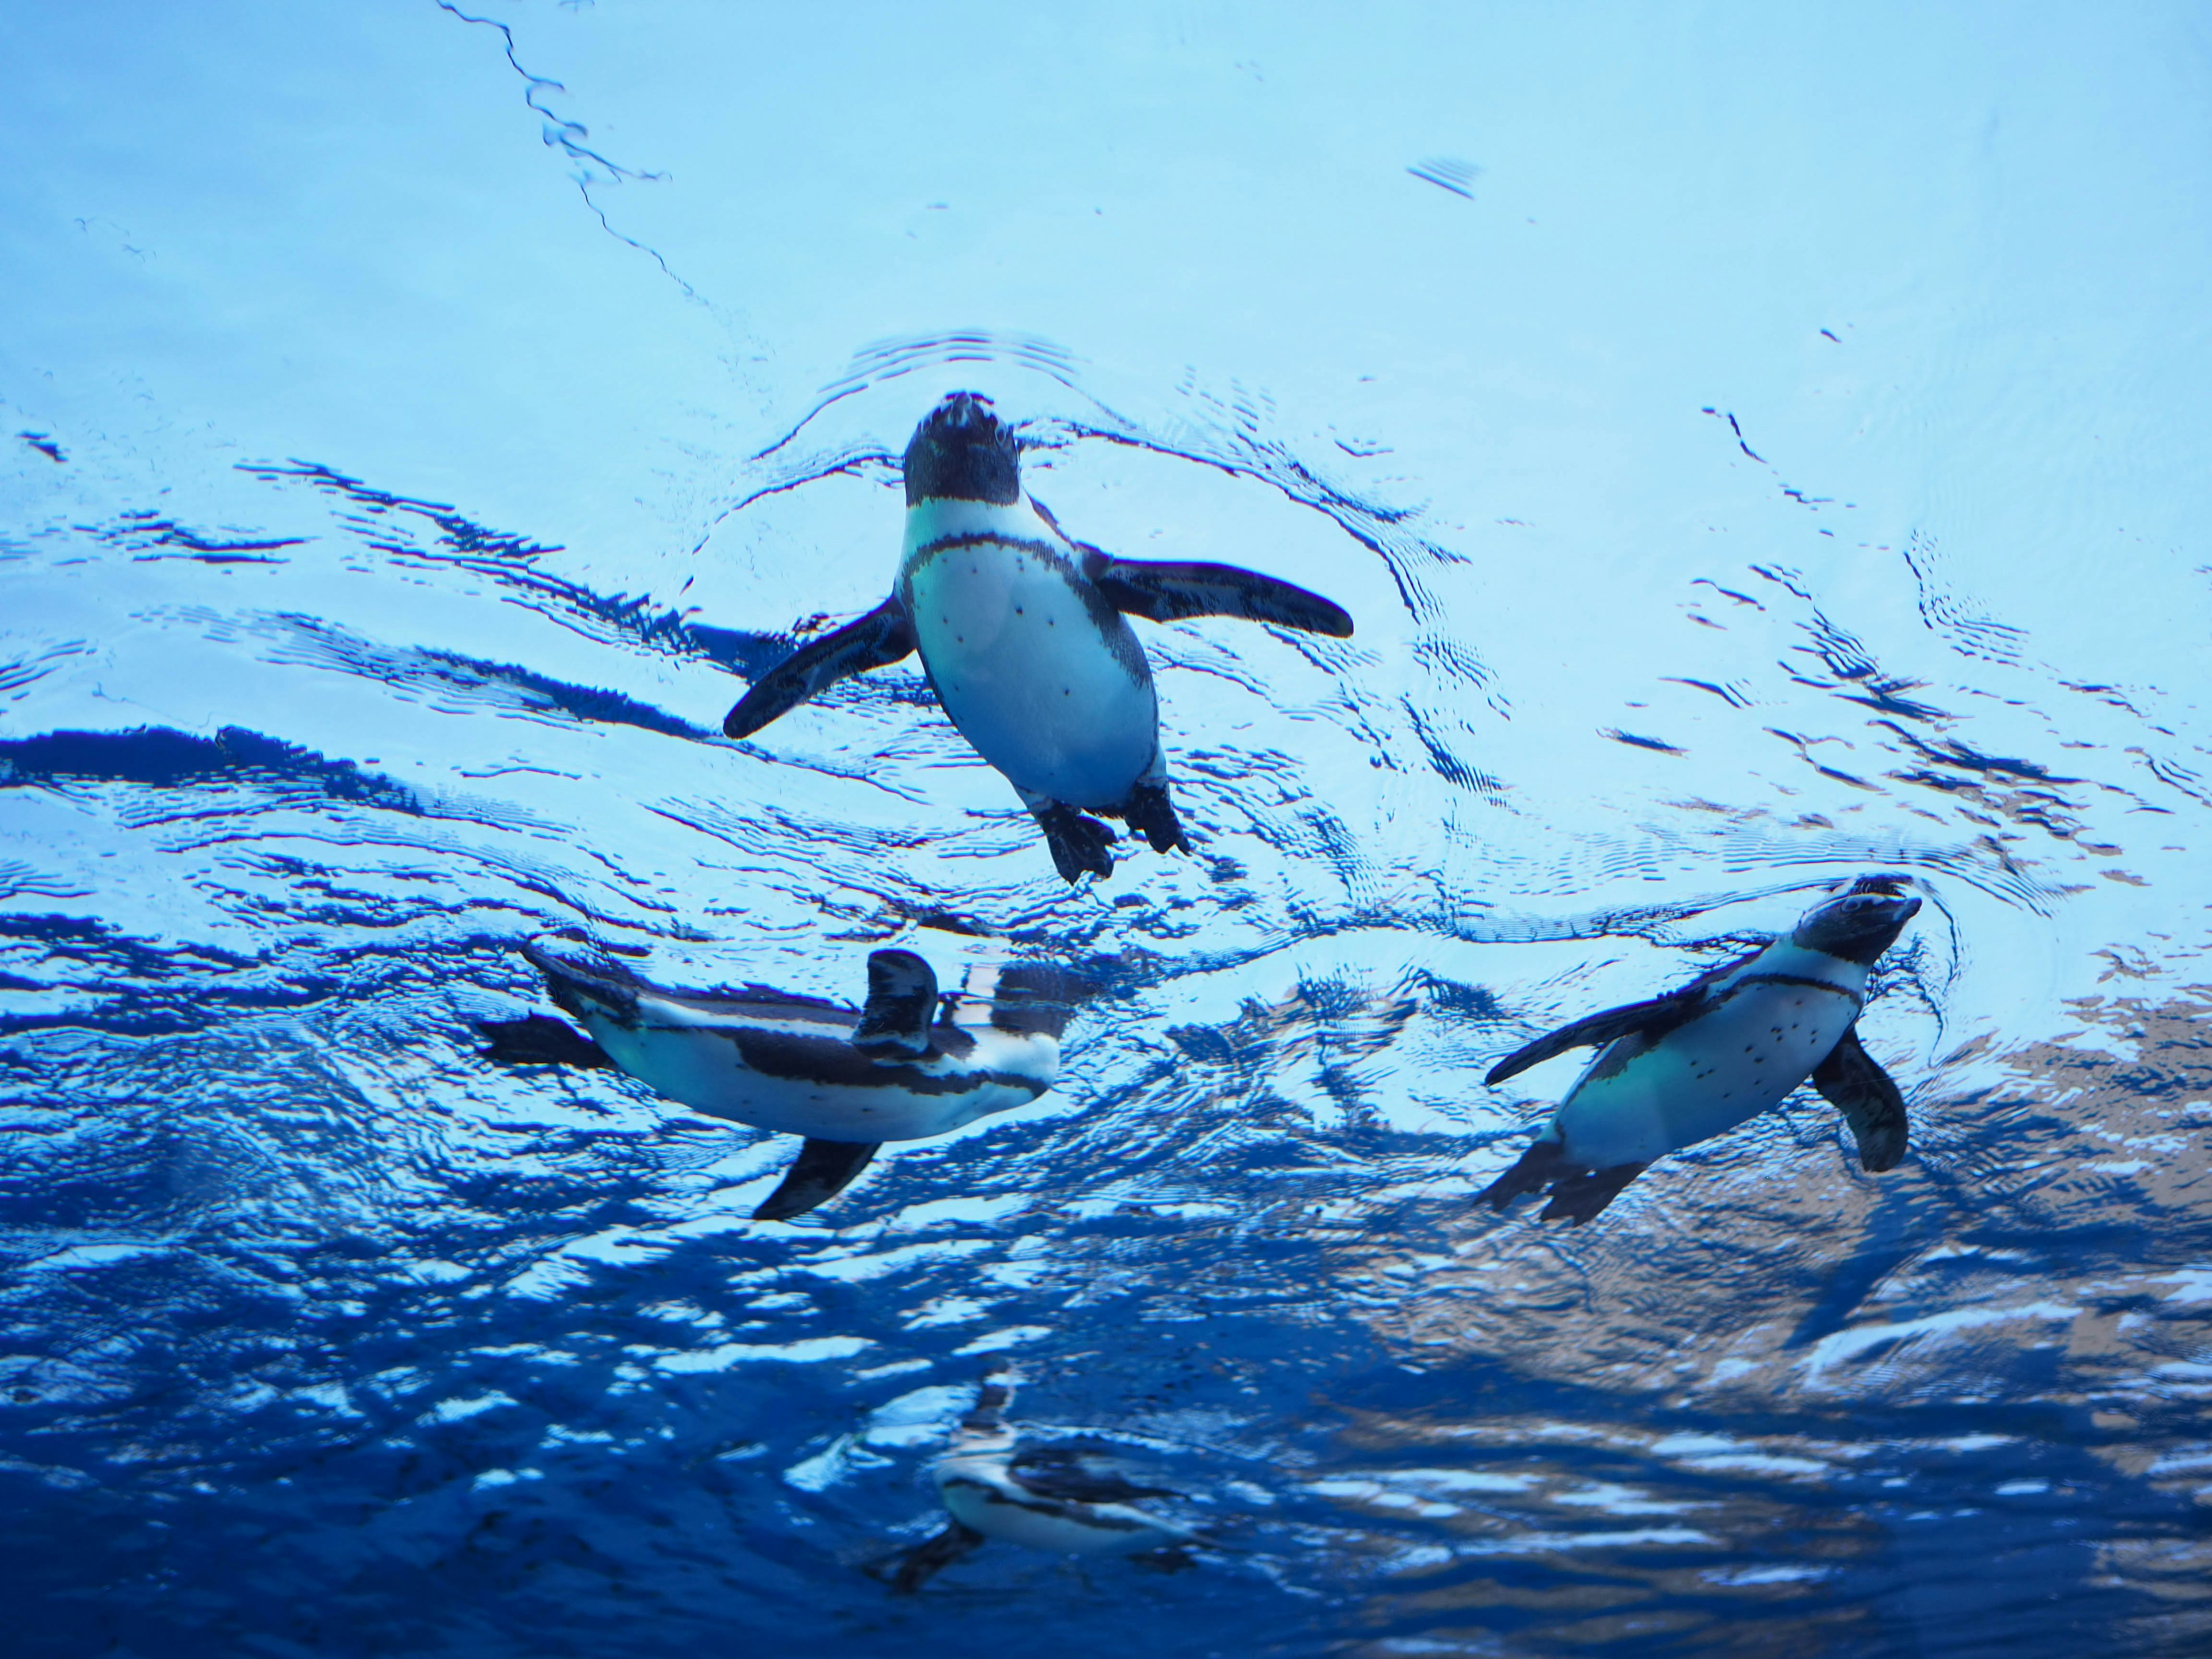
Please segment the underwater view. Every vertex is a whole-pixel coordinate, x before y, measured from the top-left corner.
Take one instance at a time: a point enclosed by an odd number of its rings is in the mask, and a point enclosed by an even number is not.
[[[2212,15],[2203,5],[1024,5],[781,7],[690,0],[12,1],[0,27],[0,1647],[22,1659],[736,1655],[1385,1656],[2195,1656],[2212,1648]]]

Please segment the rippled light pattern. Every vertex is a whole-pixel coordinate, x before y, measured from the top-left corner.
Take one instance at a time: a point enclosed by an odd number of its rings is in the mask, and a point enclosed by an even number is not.
[[[2203,527],[2212,446],[2212,33],[2199,6],[1386,8],[125,3],[0,9],[0,1574],[11,1655],[2185,1655],[2212,1650],[2212,549]],[[932,402],[965,386],[1021,424],[1030,485],[1073,535],[1123,556],[1251,565],[1343,601],[1359,625],[1344,642],[1219,620],[1143,625],[1191,849],[1067,889],[1013,793],[949,727],[913,660],[851,681],[741,744],[720,722],[750,679],[889,591],[901,528],[896,455]],[[946,981],[1010,957],[1049,957],[1093,978],[1054,1094],[941,1140],[891,1146],[843,1197],[790,1226],[751,1221],[792,1143],[688,1113],[608,1073],[502,1072],[480,1059],[474,1023],[546,1011],[518,940],[590,939],[661,981],[858,998],[871,948],[917,948]],[[1815,1095],[1662,1162],[1579,1229],[1474,1206],[1571,1078],[1561,1063],[1486,1090],[1490,1064],[1553,1024],[1679,983],[1869,868],[1911,874],[1926,898],[1858,1028],[1911,1102],[1913,1152],[1875,1177]],[[870,1571],[941,1524],[928,1472],[992,1363],[1015,1359],[1019,1425],[1136,1456],[1208,1543],[1183,1572],[988,1547],[902,1597]]]

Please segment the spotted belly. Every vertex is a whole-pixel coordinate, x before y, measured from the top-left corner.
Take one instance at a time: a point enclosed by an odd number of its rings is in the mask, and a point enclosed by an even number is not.
[[[1728,1131],[1777,1104],[1826,1057],[1858,1016],[1859,999],[1841,987],[1798,981],[1745,985],[1710,1012],[1668,1033],[1656,1046],[1644,1047],[1642,1037],[1625,1037],[1602,1050],[1555,1114],[1553,1123],[1569,1158],[1595,1169],[1647,1162]]]
[[[909,562],[901,587],[927,672],[949,718],[982,757],[1022,790],[1091,810],[1119,808],[1153,763],[1158,750],[1158,705],[1148,665],[1132,631],[1064,556],[1046,542],[971,538],[919,553]]]

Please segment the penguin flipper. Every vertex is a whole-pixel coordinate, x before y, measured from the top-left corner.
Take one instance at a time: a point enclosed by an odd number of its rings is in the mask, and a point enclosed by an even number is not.
[[[531,1015],[519,1020],[477,1023],[477,1030],[488,1041],[488,1046],[478,1051],[481,1057],[507,1066],[547,1065],[590,1068],[613,1068],[617,1063],[593,1040],[559,1020],[544,1015]]]
[[[1344,609],[1323,597],[1277,578],[1230,565],[1194,562],[1141,562],[1118,559],[1091,549],[1085,573],[1103,597],[1121,612],[1164,623],[1205,615],[1237,617],[1340,638],[1351,637],[1354,622]]]
[[[943,1530],[895,1559],[898,1565],[890,1578],[894,1593],[914,1594],[929,1577],[983,1544],[985,1536],[956,1520],[948,1520]]]
[[[1072,886],[1087,872],[1103,879],[1111,875],[1115,863],[1110,849],[1116,835],[1109,826],[1060,801],[1021,791],[1023,799],[1045,835],[1058,872]]]
[[[1638,1032],[1655,1039],[1693,1016],[1701,999],[1681,990],[1663,996],[1589,1015],[1523,1046],[1494,1065],[1484,1079],[1486,1085],[1492,1087],[1528,1068],[1576,1048],[1602,1045]]]
[[[936,1012],[939,997],[937,979],[928,962],[915,953],[903,950],[880,950],[872,953],[868,960],[869,994],[860,1023],[849,1039],[854,1047],[872,1055],[919,1057],[930,1047],[929,1029]]]
[[[724,732],[732,738],[744,738],[841,679],[902,659],[917,647],[915,636],[902,605],[893,596],[861,617],[802,647],[755,683],[725,720]]]
[[[1812,1073],[1811,1080],[1817,1090],[1844,1114],[1856,1138],[1863,1168],[1869,1172],[1882,1172],[1897,1165],[1907,1148],[1909,1132],[1908,1113],[1899,1086],[1863,1047],[1853,1025]]]
[[[841,1192],[865,1168],[879,1148],[880,1143],[849,1143],[808,1138],[782,1182],[754,1212],[755,1220],[787,1220],[811,1211]]]

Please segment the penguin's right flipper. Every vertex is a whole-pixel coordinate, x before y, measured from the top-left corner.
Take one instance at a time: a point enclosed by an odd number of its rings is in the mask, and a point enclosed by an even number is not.
[[[1111,875],[1115,865],[1110,848],[1116,836],[1111,827],[1063,803],[1022,791],[1023,799],[1045,834],[1057,871],[1073,886],[1087,872],[1103,879]]]
[[[592,1040],[560,1020],[541,1015],[532,1015],[518,1020],[478,1023],[477,1030],[488,1040],[488,1046],[478,1052],[483,1058],[507,1066],[549,1065],[589,1068],[613,1068],[617,1063]]]
[[[1654,1039],[1692,1017],[1702,1000],[1679,991],[1585,1017],[1526,1045],[1495,1064],[1483,1079],[1486,1086],[1494,1086],[1528,1068],[1576,1048],[1602,1045],[1639,1031]]]
[[[929,1577],[983,1544],[984,1535],[954,1520],[950,1520],[939,1534],[894,1559],[898,1563],[890,1577],[891,1589],[897,1594],[915,1594]]]
[[[811,1211],[841,1192],[866,1167],[878,1149],[880,1143],[851,1143],[808,1138],[782,1182],[754,1212],[754,1219],[786,1220]]]
[[[939,1001],[937,977],[927,961],[912,951],[894,949],[872,951],[868,961],[869,993],[860,1021],[849,1039],[854,1047],[878,1057],[921,1056],[930,1047],[930,1030]]]
[[[1843,1112],[1855,1135],[1863,1168],[1870,1172],[1882,1172],[1897,1165],[1907,1148],[1909,1133],[1908,1112],[1898,1085],[1860,1044],[1854,1024],[1811,1074],[1815,1089]]]
[[[754,684],[724,720],[725,735],[733,738],[746,738],[842,678],[898,661],[916,649],[916,638],[903,607],[894,596],[866,615],[801,648]]]
[[[1104,598],[1120,611],[1162,623],[1202,616],[1238,617],[1340,638],[1351,637],[1355,628],[1346,611],[1323,597],[1284,580],[1233,566],[1209,563],[1127,561],[1089,548],[1085,573]]]

